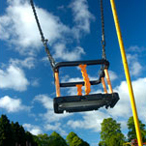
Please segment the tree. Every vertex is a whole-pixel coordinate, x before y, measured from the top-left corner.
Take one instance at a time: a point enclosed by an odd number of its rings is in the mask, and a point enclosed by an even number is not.
[[[38,144],[34,142],[34,139],[32,134],[28,132],[25,132],[24,128],[20,125],[19,124],[18,122],[14,123],[15,122],[11,122],[11,125],[6,115],[2,115],[0,119],[0,146],[16,146],[20,145],[22,146],[26,146],[27,142],[30,142],[27,144],[30,144],[34,146],[38,146]]]
[[[26,133],[25,131],[25,136],[26,146],[32,145],[33,146],[38,146],[38,143],[36,139],[37,136],[32,135],[31,133],[27,131]]]
[[[77,134],[73,133],[75,132],[70,132],[67,137],[66,139],[69,146],[89,146],[89,144],[81,139],[81,138],[78,137]]]
[[[49,137],[48,145],[51,146],[67,146],[67,144],[65,140],[57,133],[55,132],[53,132]]]
[[[131,141],[133,139],[137,139],[135,127],[133,117],[130,117],[128,120],[127,124],[129,132],[128,130],[128,132],[127,137],[128,135],[128,140]],[[144,124],[139,120],[139,124],[142,138],[143,142],[145,142],[146,140],[146,131],[145,127],[146,125]]]
[[[116,122],[116,121],[111,118],[107,118],[106,120],[105,118],[101,124],[101,129],[100,136],[102,140],[102,141],[99,142],[99,146],[122,146],[124,142],[124,138],[125,140],[123,133],[122,135],[120,124]]]
[[[14,145],[14,141],[13,136],[14,136],[12,130],[11,125],[6,115],[2,115],[0,119],[0,146],[7,146]]]
[[[49,141],[49,136],[46,134],[40,134],[34,137],[35,142],[39,145],[37,146],[47,146]]]
[[[16,143],[18,145],[25,146],[26,144],[25,131],[23,127],[18,124],[20,123],[16,122],[16,123],[11,122],[11,126],[13,133],[14,138],[13,136],[13,138],[16,146]]]
[[[66,142],[58,133],[54,132],[49,136],[46,134],[40,134],[35,137],[35,142],[37,142],[38,146],[67,146],[67,143]]]

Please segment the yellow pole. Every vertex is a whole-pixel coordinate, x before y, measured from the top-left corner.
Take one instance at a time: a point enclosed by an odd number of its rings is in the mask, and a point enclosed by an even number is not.
[[[131,104],[134,120],[136,132],[137,135],[138,145],[141,146],[143,145],[142,142],[141,134],[139,126],[138,116],[137,112],[136,107],[134,96],[133,90],[131,82],[130,73],[129,75],[129,70],[126,57],[124,46],[121,34],[120,27],[117,14],[116,9],[115,3],[114,0],[110,0],[112,11],[114,19],[117,35],[119,43],[121,54],[123,62],[124,70],[125,70],[125,74],[126,78],[129,91],[130,98]]]

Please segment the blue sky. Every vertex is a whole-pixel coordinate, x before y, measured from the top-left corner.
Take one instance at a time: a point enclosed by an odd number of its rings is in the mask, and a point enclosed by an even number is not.
[[[109,71],[114,91],[119,93],[120,99],[114,109],[109,109],[107,110],[103,108],[97,111],[69,114],[57,115],[53,113],[53,108],[52,99],[56,96],[55,93],[53,74],[45,53],[31,8],[28,0],[8,0],[6,1],[1,1],[0,8],[0,94],[0,114],[6,114],[10,120],[17,121],[25,127],[25,129],[35,134],[45,133],[49,134],[53,131],[60,133],[64,138],[69,132],[73,131],[86,141],[92,146],[97,145],[100,139],[100,124],[104,118],[112,117],[121,123],[123,133],[126,134],[127,130],[126,124],[127,120],[132,114],[127,86],[124,73],[120,51],[117,38],[109,0],[104,0],[105,29],[106,41],[106,52],[107,58],[110,62],[110,66]],[[86,60],[95,59],[101,59],[101,33],[100,10],[99,1],[79,0],[63,1],[45,1],[37,0],[35,2],[36,8],[44,34],[48,41],[51,52],[56,61]],[[146,4],[145,0],[138,1],[126,0],[121,1],[115,0],[125,48],[132,80],[139,117],[142,122],[146,124],[146,92],[145,88],[146,84],[146,78],[145,74],[146,70],[146,44],[145,40],[146,36],[146,21],[145,16]],[[73,81],[82,80],[81,73],[78,68],[60,69],[60,81]],[[99,66],[86,68],[90,78],[91,79],[95,79],[98,75]],[[76,95],[76,88],[70,88],[61,90],[62,95]],[[92,87],[92,92],[103,92],[102,86],[100,85]]]

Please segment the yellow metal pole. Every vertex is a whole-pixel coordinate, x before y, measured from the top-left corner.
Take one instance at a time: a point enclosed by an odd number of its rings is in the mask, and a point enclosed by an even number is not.
[[[131,82],[130,73],[129,75],[129,70],[127,62],[126,55],[123,42],[121,33],[120,28],[120,27],[117,14],[116,9],[115,2],[114,0],[110,0],[112,11],[114,19],[117,35],[119,43],[121,54],[123,62],[124,70],[125,70],[125,74],[126,78],[129,91],[130,98],[131,104],[134,120],[136,132],[137,135],[138,145],[141,146],[143,145],[142,142],[141,134],[139,126],[138,116],[135,102],[133,90]]]

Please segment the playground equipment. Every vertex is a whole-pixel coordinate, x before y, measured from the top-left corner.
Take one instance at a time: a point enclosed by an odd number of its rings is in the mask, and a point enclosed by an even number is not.
[[[56,90],[56,96],[58,96],[54,98],[54,112],[57,113],[63,113],[64,111],[69,112],[77,112],[95,110],[99,110],[97,109],[104,106],[107,108],[109,107],[113,108],[119,99],[118,93],[114,93],[112,89],[111,83],[108,71],[109,65],[109,61],[106,59],[105,46],[104,23],[103,12],[103,5],[102,0],[100,0],[101,12],[102,35],[102,59],[98,60],[75,61],[66,62],[62,62],[56,63],[51,54],[47,45],[47,41],[44,36],[39,22],[35,8],[33,2],[33,0],[30,0],[30,1],[33,11],[38,27],[41,37],[43,43],[51,65],[52,69],[54,73],[55,82]],[[59,69],[63,67],[71,67],[73,66],[77,66],[82,69],[81,70],[82,75],[84,80],[83,82],[74,82],[60,83],[59,78]],[[99,76],[98,80],[90,81],[87,73],[86,68],[86,67],[90,65],[100,65],[101,67]],[[61,96],[60,88],[70,87],[74,87],[76,86],[77,88],[77,95],[71,96]],[[90,86],[99,84],[102,83],[104,91],[104,94],[101,93],[97,94],[89,94],[91,90]],[[104,78],[106,77],[108,86],[109,88],[109,92],[108,94]],[[82,86],[85,86],[85,95],[82,94]]]
[[[54,98],[54,112],[57,113],[63,113],[64,110],[68,112],[76,112],[83,111],[96,110],[104,105],[106,108],[110,107],[114,107],[117,102],[119,99],[119,97],[117,93],[113,93],[112,89],[108,72],[109,63],[106,59],[105,52],[105,47],[104,28],[103,13],[102,0],[100,0],[101,4],[102,32],[102,58],[103,59],[99,60],[79,61],[55,63],[55,62],[51,54],[47,45],[47,40],[44,36],[37,16],[33,2],[33,0],[30,0],[30,1],[35,17],[43,43],[49,59],[51,65],[54,72],[56,91],[56,98]],[[139,127],[138,117],[136,107],[133,90],[127,62],[124,46],[121,33],[117,14],[114,0],[110,0],[113,15],[116,29],[120,48],[121,53],[122,57],[125,74],[129,91],[130,98],[131,104],[134,120],[136,131],[139,146],[142,146],[142,142],[141,135]],[[81,69],[84,80],[84,82],[62,83],[59,82],[59,68],[63,67],[67,67],[68,66],[79,66]],[[86,65],[96,65],[94,64],[101,65],[101,74],[99,75],[99,79],[96,81],[89,81],[88,75],[86,71]],[[78,95],[72,96],[61,96],[60,91],[60,87],[73,87],[71,86],[75,86],[77,87]],[[105,94],[89,94],[90,92],[90,87],[91,85],[100,84],[98,83],[102,83],[104,90]],[[104,76],[106,76],[107,81],[110,93],[107,93],[107,91],[104,80]],[[86,94],[82,96],[82,91],[81,87],[85,85],[85,90]]]

